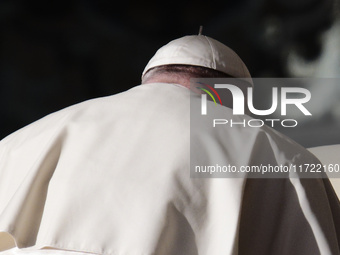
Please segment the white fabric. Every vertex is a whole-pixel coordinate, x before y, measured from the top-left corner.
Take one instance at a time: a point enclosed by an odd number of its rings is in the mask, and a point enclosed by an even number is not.
[[[253,133],[245,134],[241,128],[232,133],[227,128],[217,134],[210,125],[189,130],[189,91],[180,85],[166,84],[145,84],[113,96],[92,100],[70,107],[50,115],[1,140],[0,148],[0,250],[9,249],[12,235],[17,247],[38,250],[44,247],[52,247],[56,249],[111,255],[213,255],[279,254],[338,254],[337,238],[331,210],[328,205],[334,202],[327,194],[322,180],[295,180],[295,189],[289,179],[280,180],[224,179],[194,179],[189,177],[190,135],[201,145],[202,158],[208,164],[214,162],[215,155],[208,150],[212,147],[220,148],[221,156],[228,160],[241,159],[249,164],[257,164],[266,158],[275,164],[318,162],[311,153],[267,127],[255,129]],[[230,109],[220,106],[219,110],[224,110],[227,118],[232,114]],[[313,221],[304,216],[305,212],[312,213]],[[315,241],[316,236],[322,236],[320,240]]]
[[[157,66],[173,64],[181,64],[205,67],[220,71],[236,78],[251,78],[250,74],[246,66],[241,59],[235,52],[225,45],[209,37],[201,35],[193,35],[189,36],[186,36],[172,41],[160,48],[150,60],[142,73],[142,78],[149,69]]]
[[[42,249],[38,250],[34,249],[35,250],[29,249],[19,249],[16,247],[2,252],[0,252],[0,255],[90,255],[95,253],[88,253],[72,251],[61,250],[51,249]]]
[[[310,148],[308,149],[323,163],[321,164],[327,165],[332,164],[333,166],[336,165],[340,165],[340,144],[335,144],[337,145],[329,145]],[[338,197],[340,197],[340,178],[330,178],[330,180],[336,192]],[[340,176],[340,173],[337,174]]]

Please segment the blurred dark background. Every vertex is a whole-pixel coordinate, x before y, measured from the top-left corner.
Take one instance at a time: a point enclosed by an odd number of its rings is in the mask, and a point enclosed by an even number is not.
[[[70,0],[48,1],[0,0],[0,139],[12,132],[52,112],[87,99],[118,93],[139,84],[141,72],[148,61],[159,47],[171,40],[185,35],[198,33],[199,26],[203,25],[203,34],[214,38],[228,45],[238,53],[247,65],[253,77],[339,77],[340,65],[340,28],[338,20],[339,3],[334,0],[289,0],[169,1],[146,2],[142,1],[80,1]],[[340,105],[328,107],[319,115],[319,119],[328,121],[325,128],[313,130],[308,135],[291,132],[294,139],[306,146],[313,146],[340,142],[339,133]],[[318,139],[313,138],[321,132],[332,133]],[[332,96],[340,88],[333,88]],[[330,126],[332,132],[327,131]],[[329,100],[326,94],[324,99]],[[334,103],[338,101],[335,96]]]

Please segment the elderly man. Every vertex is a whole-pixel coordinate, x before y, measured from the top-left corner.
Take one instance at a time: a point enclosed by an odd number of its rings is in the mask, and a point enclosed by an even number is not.
[[[1,254],[57,254],[158,255],[281,254],[339,254],[338,240],[339,230],[339,203],[327,179],[300,179],[194,178],[190,178],[190,141],[197,147],[193,157],[210,164],[217,157],[209,152],[210,147],[219,148],[219,157],[226,161],[241,158],[250,165],[261,159],[267,159],[274,164],[297,163],[318,163],[317,159],[300,146],[267,127],[256,129],[251,135],[238,128],[217,133],[209,126],[201,126],[190,129],[189,88],[190,78],[205,77],[224,77],[249,78],[250,74],[241,59],[228,47],[209,37],[199,35],[184,37],[173,41],[159,49],[144,70],[141,85],[119,94],[84,102],[49,115],[3,139],[0,144],[0,246]],[[227,115],[232,113],[228,108],[221,106],[217,110],[224,110]]]

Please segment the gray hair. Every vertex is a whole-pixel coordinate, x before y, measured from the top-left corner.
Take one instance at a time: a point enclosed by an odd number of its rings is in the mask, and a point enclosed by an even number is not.
[[[150,78],[155,76],[158,75],[175,75],[190,78],[232,78],[231,76],[222,72],[212,69],[204,67],[199,66],[185,65],[177,64],[173,64],[171,65],[164,65],[155,67],[149,70],[145,74],[142,78],[142,83],[146,83]]]

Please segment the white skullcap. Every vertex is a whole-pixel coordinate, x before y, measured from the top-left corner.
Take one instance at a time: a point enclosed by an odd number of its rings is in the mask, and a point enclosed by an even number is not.
[[[159,66],[175,64],[191,65],[204,67],[216,70],[224,73],[235,78],[252,78],[246,66],[241,59],[235,52],[225,45],[213,39],[203,35],[192,35],[190,36],[186,36],[172,41],[160,48],[150,60],[142,73],[142,78],[147,71],[154,67]]]

